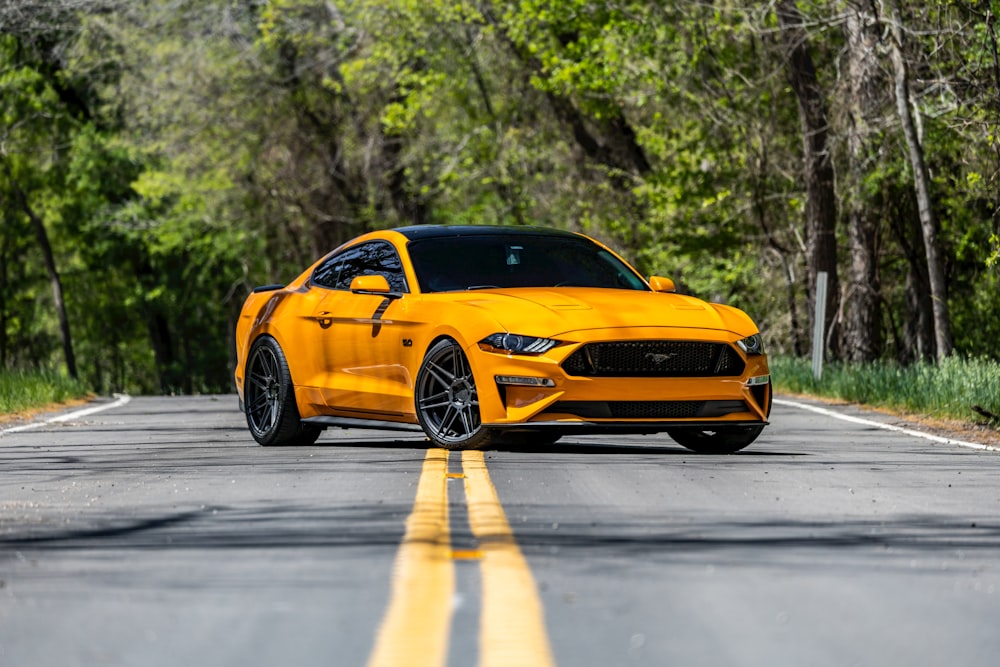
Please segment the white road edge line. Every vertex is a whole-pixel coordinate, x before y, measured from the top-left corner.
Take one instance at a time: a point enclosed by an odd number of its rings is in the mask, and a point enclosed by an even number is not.
[[[952,445],[973,449],[987,451],[1000,451],[1000,447],[978,443],[974,443],[930,434],[889,424],[843,414],[824,408],[789,400],[774,398],[774,404],[802,409],[826,416],[857,424],[869,426],[917,437],[943,444]]]
[[[0,435],[25,431],[57,423],[62,423],[88,416],[102,411],[123,406],[131,400],[131,396],[123,394],[114,394],[116,400],[111,403],[98,405],[55,416],[44,420],[33,422],[23,425],[4,429],[0,429]]]

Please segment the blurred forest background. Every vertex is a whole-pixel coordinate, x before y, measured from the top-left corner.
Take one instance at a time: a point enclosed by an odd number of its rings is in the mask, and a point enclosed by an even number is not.
[[[537,224],[583,231],[611,244],[644,273],[670,276],[687,293],[743,307],[758,321],[773,354],[809,355],[815,276],[829,274],[826,340],[828,360],[914,362],[956,355],[997,358],[1000,335],[1000,52],[996,0],[778,0],[755,2],[713,0],[0,0],[0,369],[62,369],[100,392],[231,392],[232,332],[241,301],[254,285],[290,280],[314,259],[362,231],[408,224],[443,223]]]

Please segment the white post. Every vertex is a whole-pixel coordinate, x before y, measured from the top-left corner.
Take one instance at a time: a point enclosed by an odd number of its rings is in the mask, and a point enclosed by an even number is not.
[[[812,368],[814,376],[817,380],[821,379],[823,367],[824,349],[827,284],[828,272],[818,272],[816,284],[815,313],[812,349]]]

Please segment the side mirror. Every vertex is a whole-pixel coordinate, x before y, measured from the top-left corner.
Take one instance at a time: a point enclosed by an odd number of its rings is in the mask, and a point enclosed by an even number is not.
[[[384,275],[378,274],[364,275],[355,277],[351,282],[350,287],[351,292],[356,294],[379,295],[390,299],[401,298],[401,294],[392,291],[387,279]]]
[[[654,292],[676,292],[676,287],[674,281],[668,278],[659,276],[650,276],[649,283]]]

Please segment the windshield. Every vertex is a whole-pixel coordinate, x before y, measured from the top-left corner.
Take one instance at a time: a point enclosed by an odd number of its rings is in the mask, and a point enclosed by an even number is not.
[[[422,291],[431,292],[520,287],[589,287],[640,290],[649,290],[647,286],[631,268],[605,249],[582,237],[530,234],[521,235],[499,234],[425,238],[409,243],[409,253]]]

